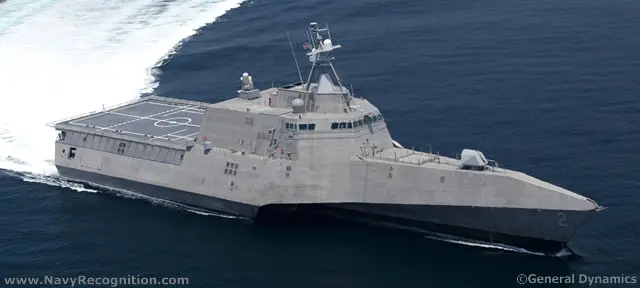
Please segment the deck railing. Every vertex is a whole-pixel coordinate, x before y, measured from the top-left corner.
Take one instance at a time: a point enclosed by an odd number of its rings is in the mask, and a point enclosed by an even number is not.
[[[420,166],[427,163],[436,163],[460,168],[461,167],[459,155],[456,155],[455,159],[445,157],[441,157],[438,150],[437,153],[417,151],[413,147],[410,149],[397,149],[391,156],[391,152],[379,150],[372,154],[370,150],[365,153],[357,153],[360,158],[380,160],[385,161],[408,164]],[[497,172],[506,173],[506,169],[502,168],[495,160],[488,160],[489,164],[485,166],[487,170]],[[416,155],[419,157],[410,157]]]

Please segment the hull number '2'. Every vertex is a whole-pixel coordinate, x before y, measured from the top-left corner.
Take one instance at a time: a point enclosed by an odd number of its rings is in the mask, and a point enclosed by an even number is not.
[[[558,218],[558,226],[563,227],[567,227],[567,224],[565,223],[566,219],[566,215],[562,212],[558,212],[557,214]]]

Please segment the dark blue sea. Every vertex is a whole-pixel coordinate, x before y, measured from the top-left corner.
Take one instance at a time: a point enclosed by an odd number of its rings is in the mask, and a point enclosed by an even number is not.
[[[583,277],[640,276],[640,180],[640,0],[458,0],[366,0],[140,1],[48,1],[10,0],[0,5],[0,172],[0,277],[86,276],[91,277],[188,277],[190,287],[514,287],[519,274],[562,277],[574,275],[576,283]],[[177,206],[129,196],[59,180],[51,170],[55,132],[44,123],[149,94],[212,102],[234,97],[243,71],[251,74],[257,86],[264,88],[296,82],[298,76],[286,33],[290,34],[304,76],[310,67],[302,48],[308,23],[314,21],[329,24],[334,43],[343,45],[334,62],[343,81],[382,110],[394,139],[408,147],[438,150],[441,155],[453,156],[465,148],[478,149],[507,168],[519,170],[594,199],[609,208],[589,217],[569,245],[579,257],[555,258],[428,240],[421,235],[368,225],[331,221],[266,227],[209,213],[195,213]],[[591,284],[595,287],[631,287],[638,284]],[[588,287],[590,283],[556,284],[561,287]]]

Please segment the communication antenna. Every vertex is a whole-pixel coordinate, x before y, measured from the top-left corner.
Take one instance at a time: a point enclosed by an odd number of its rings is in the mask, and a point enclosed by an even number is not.
[[[314,42],[310,33],[308,32],[310,31],[306,31],[306,34],[308,39],[308,43],[310,43],[311,47],[312,48],[316,48],[315,46],[315,42]]]
[[[298,63],[297,58],[295,54],[295,53],[291,40],[290,36],[288,31],[287,30],[287,34],[290,46],[294,59],[296,65],[297,71],[299,75],[300,81],[303,85],[304,84],[300,69]]]

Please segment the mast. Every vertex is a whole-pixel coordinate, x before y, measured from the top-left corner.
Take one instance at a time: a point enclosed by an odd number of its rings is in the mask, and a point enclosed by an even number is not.
[[[342,85],[341,81],[331,61],[335,59],[332,55],[333,50],[341,48],[341,45],[333,45],[328,26],[324,28],[319,28],[316,22],[309,23],[308,36],[311,41],[310,45],[304,45],[309,51],[307,54],[312,65],[308,80],[305,84],[305,91],[324,93],[345,93],[345,89]]]

